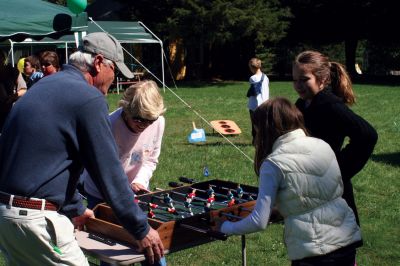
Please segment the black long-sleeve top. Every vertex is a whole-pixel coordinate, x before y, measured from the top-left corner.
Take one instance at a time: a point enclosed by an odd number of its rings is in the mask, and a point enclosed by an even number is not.
[[[4,126],[4,130],[0,138],[0,191],[15,195],[45,199],[57,204],[60,208],[59,212],[71,217],[80,215],[86,210],[76,188],[80,174],[84,166],[94,179],[104,198],[111,206],[122,225],[137,239],[143,239],[149,230],[146,216],[134,201],[134,195],[128,183],[128,179],[119,161],[117,150],[108,117],[108,108],[104,96],[94,87],[89,85],[80,71],[75,67],[65,64],[62,71],[44,78],[35,84],[14,106]]]
[[[319,92],[312,100],[308,107],[303,99],[297,99],[296,105],[303,114],[306,128],[312,136],[319,138],[328,143],[335,152],[341,172],[344,186],[343,197],[354,212],[358,224],[360,225],[357,208],[355,202],[351,180],[365,165],[372,153],[378,138],[376,130],[365,120],[356,114],[338,97],[334,95],[328,87]],[[345,142],[345,140],[347,145],[343,146]]]
[[[322,139],[329,144],[335,153],[341,170],[343,180],[347,181],[357,174],[364,166],[372,153],[378,138],[376,130],[365,120],[353,112],[353,111],[328,89],[324,89],[315,96],[309,106],[306,107],[305,101],[301,99],[297,100],[296,105],[303,114],[306,127],[312,136]],[[348,143],[343,147],[344,142],[346,137],[348,137]]]

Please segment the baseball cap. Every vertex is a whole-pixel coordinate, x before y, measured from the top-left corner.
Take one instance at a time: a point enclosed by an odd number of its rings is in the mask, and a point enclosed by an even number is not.
[[[83,42],[80,49],[85,52],[96,54],[100,54],[104,56],[104,58],[108,59],[113,61],[123,75],[127,78],[133,78],[134,76],[132,72],[129,69],[124,63],[124,59],[123,50],[121,45],[118,40],[117,40],[112,36],[106,33],[102,32],[94,32],[96,33],[91,33],[83,37]]]

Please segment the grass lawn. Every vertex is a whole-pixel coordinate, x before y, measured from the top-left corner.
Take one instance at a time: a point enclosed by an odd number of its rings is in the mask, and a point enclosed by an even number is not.
[[[247,101],[245,95],[248,87],[247,82],[224,83],[183,86],[172,90],[189,104],[190,108],[184,105],[173,93],[168,90],[163,94],[167,109],[166,116],[166,127],[159,164],[152,181],[151,187],[168,188],[168,181],[178,181],[178,177],[183,175],[201,181],[215,178],[251,185],[257,185],[257,178],[254,173],[252,163],[243,153],[253,159],[254,149],[251,145],[251,131],[248,111],[246,107]],[[376,85],[361,85],[355,84],[354,88],[357,96],[357,104],[352,108],[357,113],[369,121],[378,131],[379,139],[373,155],[366,166],[353,180],[353,184],[361,221],[364,241],[364,246],[358,250],[357,263],[362,266],[383,265],[400,265],[400,228],[398,224],[400,220],[399,180],[400,160],[400,87]],[[168,255],[167,260],[170,265],[241,265],[241,244],[240,237],[233,236],[224,242],[218,241]],[[247,265],[290,265],[283,242],[283,226],[279,224],[272,224],[263,232],[247,235]],[[192,110],[197,112],[208,121],[220,119],[234,120],[242,131],[241,135],[228,138],[235,146],[219,136],[214,134],[210,126],[197,116]],[[297,97],[290,82],[270,82],[271,96],[285,96],[294,102]],[[193,145],[187,142],[187,137],[192,129],[192,120],[196,123],[197,128],[204,128],[207,134],[206,144]],[[121,95],[111,94],[108,98],[110,110],[114,110]],[[207,178],[203,174],[203,169],[206,165],[211,175]]]

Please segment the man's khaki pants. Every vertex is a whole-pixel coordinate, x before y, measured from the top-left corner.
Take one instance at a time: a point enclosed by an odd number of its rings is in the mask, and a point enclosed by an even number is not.
[[[4,258],[8,265],[71,265],[84,266],[89,264],[74,236],[74,229],[73,225],[67,217],[56,212],[57,211],[35,210],[8,206],[0,203],[0,247]]]

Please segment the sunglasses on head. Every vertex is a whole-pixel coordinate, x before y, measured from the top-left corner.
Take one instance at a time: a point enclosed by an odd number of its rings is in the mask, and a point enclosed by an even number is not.
[[[51,63],[47,62],[43,62],[42,65],[46,67],[51,66],[49,65],[53,65]]]

